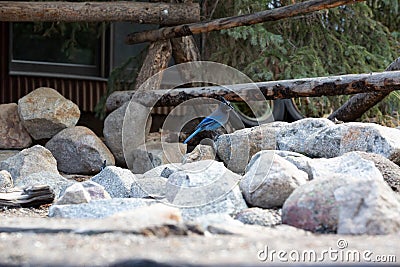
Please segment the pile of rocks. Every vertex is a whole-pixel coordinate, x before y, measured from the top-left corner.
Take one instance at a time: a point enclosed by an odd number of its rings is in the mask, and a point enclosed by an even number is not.
[[[205,227],[211,223],[240,227],[246,224],[256,224],[265,227],[282,223],[314,232],[350,234],[386,234],[400,232],[400,130],[368,123],[348,123],[336,124],[326,119],[304,119],[293,123],[275,122],[219,136],[213,146],[198,145],[191,153],[186,154],[186,147],[177,146],[184,157],[169,163],[159,145],[149,146],[146,155],[151,155],[154,164],[146,165],[137,158],[135,163],[138,169],[132,170],[115,166],[114,158],[123,167],[121,130],[123,119],[123,110],[117,110],[105,120],[105,144],[90,129],[76,125],[80,112],[74,104],[49,88],[39,88],[15,104],[0,105],[0,147],[10,149],[24,149],[0,162],[0,187],[23,186],[35,184],[49,184],[57,196],[49,211],[49,217],[78,218],[102,218],[130,211],[140,210],[140,214],[152,213],[151,220],[165,221],[165,217],[181,218],[175,221],[190,223],[195,222]],[[89,174],[91,178],[82,182],[64,178],[62,173]],[[44,146],[39,145],[29,146],[35,140],[48,139]],[[164,211],[161,205],[153,206],[161,202],[167,204]]]

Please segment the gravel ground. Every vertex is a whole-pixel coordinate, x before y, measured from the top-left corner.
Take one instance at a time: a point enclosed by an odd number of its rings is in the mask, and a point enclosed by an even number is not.
[[[209,236],[196,236],[157,238],[153,237],[146,237],[130,234],[113,233],[95,235],[59,234],[7,233],[0,233],[0,263],[29,266],[45,265],[50,266],[108,266],[114,264],[118,266],[124,262],[130,261],[130,266],[146,266],[132,264],[150,260],[160,263],[190,265],[227,266],[240,265],[244,266],[257,265],[265,265],[271,262],[270,258],[264,262],[258,259],[259,251],[267,247],[276,251],[283,250],[289,252],[296,249],[300,251],[314,249],[319,255],[323,255],[323,251],[332,248],[338,250],[336,244],[339,237],[334,235],[315,236],[300,234],[282,235],[278,236],[270,233],[271,236],[261,233],[256,237],[225,236],[221,235]],[[344,237],[350,248],[361,252],[369,250],[373,252],[371,259],[378,255],[394,255],[399,258],[400,248],[398,244],[399,236],[375,237],[361,237],[348,236]],[[315,263],[342,263],[341,259],[331,261],[327,255],[325,261]],[[276,254],[272,263],[276,264],[285,263],[278,260]],[[308,263],[307,260],[299,263]]]
[[[303,260],[299,262],[289,261],[288,254],[284,256],[288,261],[302,265],[310,263],[318,264],[357,263],[361,264],[372,263],[379,256],[394,256],[396,261],[389,264],[397,265],[400,261],[400,234],[384,236],[344,236],[328,234],[314,234],[287,226],[256,228],[256,231],[248,231],[241,235],[216,235],[208,234],[204,235],[190,234],[186,236],[177,236],[171,235],[163,238],[116,231],[112,232],[99,234],[78,232],[73,233],[64,231],[64,220],[58,221],[53,218],[39,218],[47,216],[47,205],[39,208],[17,209],[1,209],[0,214],[0,221],[3,225],[0,231],[0,266],[256,266],[264,266],[271,263],[275,265],[288,264],[277,257],[277,252],[281,250],[287,253],[294,251],[301,253],[314,250],[319,259],[324,256],[324,260]],[[54,222],[60,231],[41,233],[36,230],[25,230],[21,225],[31,225],[32,229],[47,228],[54,229]],[[355,251],[361,255],[361,261],[350,258],[348,262],[343,256],[346,251]],[[90,227],[90,222],[82,220],[73,220],[75,226],[79,229]],[[362,254],[369,251],[373,254],[368,254],[372,262],[367,262],[362,259]],[[262,262],[259,257],[265,257],[267,249],[269,258]],[[336,255],[328,255],[325,251],[336,251]],[[339,244],[345,244],[343,249],[339,248]],[[38,220],[41,223],[38,228]]]
[[[47,217],[50,205],[41,205],[40,207],[34,208],[14,208],[0,207],[0,220],[1,218],[20,217],[37,218],[39,217],[43,218]]]

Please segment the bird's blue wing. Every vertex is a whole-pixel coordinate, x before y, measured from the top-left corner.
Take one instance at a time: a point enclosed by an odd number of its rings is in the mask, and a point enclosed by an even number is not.
[[[188,142],[201,131],[202,131],[202,128],[198,128],[187,138],[186,139],[183,143],[186,144]]]

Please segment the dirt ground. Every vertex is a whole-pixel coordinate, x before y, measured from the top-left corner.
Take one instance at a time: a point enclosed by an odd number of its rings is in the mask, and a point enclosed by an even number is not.
[[[193,233],[186,235],[170,235],[165,237],[147,236],[128,231],[121,232],[110,226],[110,231],[99,232],[93,231],[79,231],[80,228],[90,229],[92,221],[84,220],[58,220],[54,218],[47,218],[47,207],[43,206],[37,209],[30,208],[22,209],[0,209],[0,266],[137,266],[245,266],[284,265],[292,262],[297,265],[314,264],[336,264],[340,263],[363,264],[375,264],[383,261],[387,264],[399,265],[400,259],[400,234],[384,236],[361,236],[319,235],[292,228],[287,226],[269,227],[250,227],[240,234],[233,235],[211,234],[207,232],[203,235]],[[68,231],[69,228],[77,228],[77,231]]]

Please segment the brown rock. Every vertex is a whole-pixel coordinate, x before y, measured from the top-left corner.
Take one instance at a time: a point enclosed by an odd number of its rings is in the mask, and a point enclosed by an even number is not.
[[[22,98],[18,102],[18,109],[19,115],[23,124],[32,137],[36,140],[50,138],[65,128],[75,126],[79,119],[80,113],[78,106],[71,101],[65,98],[54,89],[44,87],[40,87]]]
[[[0,149],[20,149],[28,147],[32,144],[32,140],[29,134],[24,127],[21,122],[18,113],[18,106],[14,102],[9,104],[4,104],[0,105]]]

